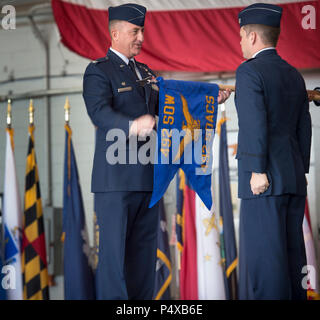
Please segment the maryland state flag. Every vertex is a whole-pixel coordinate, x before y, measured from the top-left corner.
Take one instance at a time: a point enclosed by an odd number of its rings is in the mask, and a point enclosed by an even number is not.
[[[162,199],[159,206],[160,213],[159,218],[158,241],[157,256],[156,271],[156,275],[154,295],[154,300],[169,300],[171,299],[169,286],[172,280],[172,268],[170,258],[170,252],[168,239],[167,226],[164,204]]]
[[[88,243],[88,236],[85,221],[85,217],[81,190],[79,181],[77,165],[71,138],[72,132],[68,124],[65,125],[66,133],[65,151],[64,174],[63,207],[63,222],[64,258],[64,287],[66,300],[90,300],[94,299],[94,283],[93,272],[89,264],[90,247]]]
[[[157,143],[155,156],[154,179],[154,185],[152,198],[149,205],[151,207],[160,200],[174,176],[179,168],[182,168],[192,187],[210,211],[212,205],[211,184],[212,162],[212,146],[216,123],[218,103],[219,86],[215,84],[172,80],[163,80],[161,77],[157,79],[159,84],[159,117]]]
[[[46,252],[44,226],[42,206],[38,171],[34,145],[34,126],[33,124],[28,127],[29,135],[29,141],[26,168],[25,198],[23,224],[22,247],[22,267],[24,290],[24,300],[42,300],[49,299],[48,277]]]

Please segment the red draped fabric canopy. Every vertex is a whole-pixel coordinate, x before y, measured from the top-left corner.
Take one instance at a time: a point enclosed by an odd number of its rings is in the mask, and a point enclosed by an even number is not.
[[[212,72],[234,71],[243,60],[240,47],[238,16],[239,11],[244,7],[256,1],[244,0],[229,1],[225,0],[159,0],[155,1],[97,0],[51,0],[55,19],[60,31],[62,43],[71,50],[86,58],[95,59],[105,56],[110,44],[110,38],[108,32],[108,7],[114,5],[130,2],[138,3],[146,6],[148,10],[145,25],[145,39],[142,51],[137,58],[150,66],[153,70],[166,71]],[[263,2],[277,3],[284,9],[281,25],[281,33],[278,46],[278,51],[281,56],[295,67],[301,69],[320,68],[320,1],[275,0],[271,1],[266,0]]]

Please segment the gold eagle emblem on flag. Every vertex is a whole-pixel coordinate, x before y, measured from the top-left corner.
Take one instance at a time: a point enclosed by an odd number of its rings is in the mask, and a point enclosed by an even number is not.
[[[189,110],[188,104],[187,101],[183,95],[180,95],[182,103],[182,107],[183,113],[185,120],[186,121],[182,123],[182,128],[186,133],[182,140],[181,140],[178,151],[173,161],[174,162],[181,158],[184,152],[185,147],[193,141],[198,141],[200,135],[200,131],[196,129],[200,129],[200,120],[197,120],[193,118]]]

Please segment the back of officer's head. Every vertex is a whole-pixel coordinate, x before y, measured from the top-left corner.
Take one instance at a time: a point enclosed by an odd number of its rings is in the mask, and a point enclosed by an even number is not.
[[[256,32],[260,39],[263,44],[276,47],[279,38],[280,32],[280,25],[282,14],[282,8],[276,5],[261,3],[256,3],[247,7],[240,12],[238,16],[239,20],[240,27],[244,27],[243,28],[248,36],[251,32]]]
[[[254,24],[248,24],[243,27],[247,35],[251,32],[256,32],[260,38],[262,43],[265,45],[269,45],[275,47],[276,47],[279,38],[280,32],[280,28],[276,27],[266,26],[268,25]]]

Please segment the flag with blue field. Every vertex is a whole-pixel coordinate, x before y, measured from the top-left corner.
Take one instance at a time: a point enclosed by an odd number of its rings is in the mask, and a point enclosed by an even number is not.
[[[159,119],[154,171],[154,185],[152,198],[149,206],[151,207],[160,200],[178,169],[182,168],[192,187],[210,211],[212,205],[211,184],[212,162],[212,145],[215,131],[218,107],[218,102],[219,86],[215,84],[188,81],[164,80],[161,78],[157,78],[159,87]]]
[[[79,181],[78,172],[74,151],[71,138],[72,132],[70,127],[66,124],[65,160],[64,165],[64,179],[63,202],[63,225],[64,257],[64,287],[66,300],[91,300],[95,298],[93,272],[89,263],[89,258],[90,250],[87,231],[85,223],[85,217],[81,190]]]

